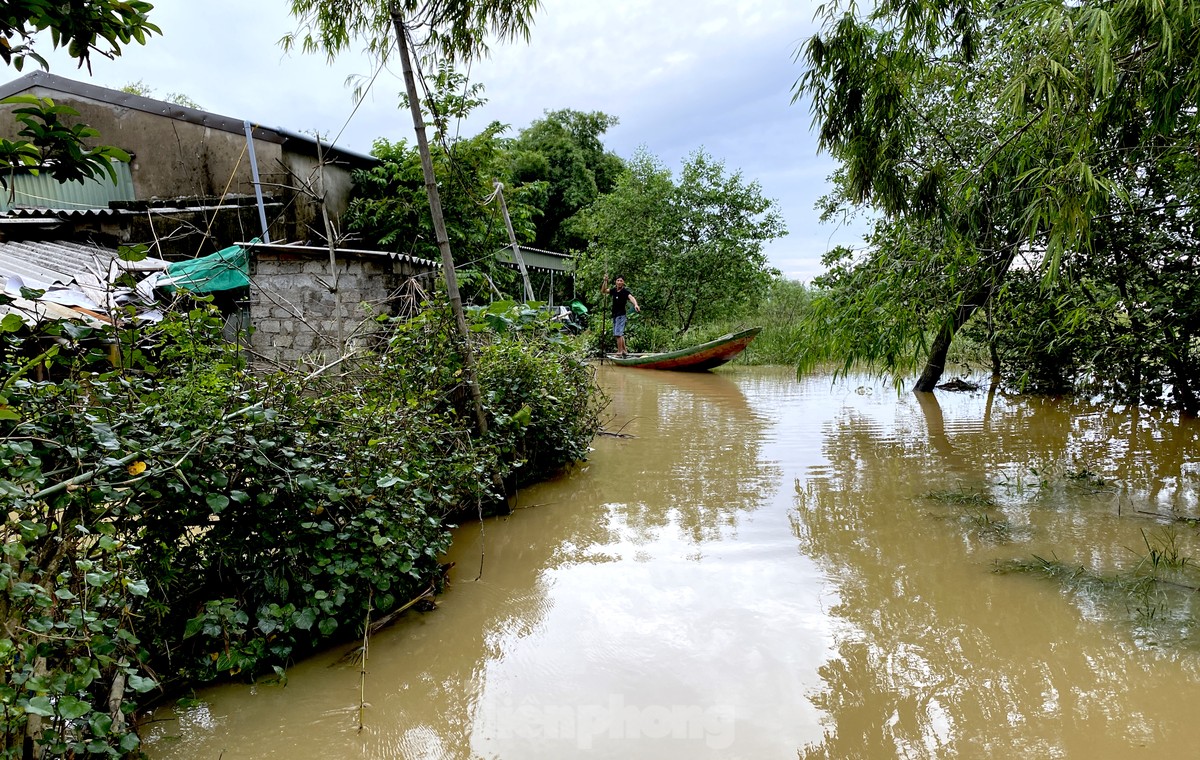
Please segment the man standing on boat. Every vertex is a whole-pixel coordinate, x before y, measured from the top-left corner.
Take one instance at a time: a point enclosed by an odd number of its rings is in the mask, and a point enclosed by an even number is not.
[[[623,357],[626,353],[624,334],[627,316],[627,304],[632,304],[635,311],[640,313],[640,307],[636,299],[626,287],[623,277],[616,277],[614,288],[609,287],[608,273],[605,273],[601,291],[612,298],[611,314],[613,319],[612,331],[617,343],[617,352]]]

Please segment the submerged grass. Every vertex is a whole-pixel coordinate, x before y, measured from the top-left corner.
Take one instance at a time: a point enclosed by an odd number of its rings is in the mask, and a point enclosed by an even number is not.
[[[960,489],[932,490],[923,494],[923,498],[946,504],[964,507],[993,508],[997,506],[994,500],[987,494],[981,491]]]
[[[1124,617],[1132,626],[1139,642],[1148,646],[1170,645],[1177,646],[1200,643],[1192,637],[1196,626],[1196,605],[1200,591],[1200,570],[1191,556],[1183,553],[1178,534],[1172,527],[1153,533],[1142,532],[1145,551],[1137,551],[1138,561],[1129,568],[1106,574],[1078,565],[1033,555],[1030,559],[1017,559],[997,562],[994,571],[1001,574],[1018,573],[1040,576],[1058,583],[1063,590],[1076,597],[1082,607],[1108,609],[1114,618]]]
[[[982,491],[963,489],[952,489],[926,492],[922,498],[942,504],[957,510],[955,517],[974,532],[977,538],[992,543],[1005,543],[1012,540],[1013,530],[1011,523],[1005,518],[995,518],[989,513],[999,507],[990,496]]]

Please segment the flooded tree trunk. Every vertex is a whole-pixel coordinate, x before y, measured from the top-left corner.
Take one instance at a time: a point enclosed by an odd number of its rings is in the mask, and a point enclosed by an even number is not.
[[[914,393],[931,392],[936,388],[944,371],[946,359],[954,337],[962,326],[967,322],[977,309],[987,306],[1003,281],[1018,249],[1016,243],[1010,243],[1005,248],[999,260],[979,287],[965,297],[955,310],[951,319],[943,324],[934,340],[925,366],[913,389]]]
[[[1185,361],[1175,358],[1168,360],[1168,365],[1173,377],[1172,381],[1174,397],[1182,413],[1190,417],[1200,416],[1200,398],[1195,387],[1195,372],[1189,372]]]

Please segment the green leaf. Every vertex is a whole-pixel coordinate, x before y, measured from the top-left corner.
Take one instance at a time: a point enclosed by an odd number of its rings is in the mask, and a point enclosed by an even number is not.
[[[79,341],[92,335],[94,331],[91,327],[69,323],[63,323],[63,330],[69,338],[75,341]]]
[[[118,250],[122,262],[144,262],[146,257],[150,256],[150,250],[148,246],[142,245],[121,245]]]
[[[65,695],[59,698],[58,705],[58,711],[61,716],[69,720],[73,720],[79,718],[93,710],[91,704],[69,695]]]
[[[18,314],[9,313],[0,320],[0,333],[9,332],[14,332],[18,331],[24,327],[24,321]]]
[[[38,715],[44,717],[50,717],[55,714],[53,705],[49,697],[45,696],[32,697],[25,707],[25,711],[29,714]]]
[[[185,626],[184,635],[184,639],[190,638],[198,633],[203,629],[207,619],[206,615],[203,614],[188,620]]]
[[[531,420],[532,414],[532,410],[530,406],[526,405],[512,416],[513,421],[522,427],[528,426]]]
[[[321,634],[328,636],[332,634],[338,627],[338,622],[333,618],[328,618],[328,617],[321,620],[319,627]]]
[[[128,685],[138,693],[144,693],[152,690],[158,686],[157,682],[152,678],[145,677],[134,674],[130,674],[127,679]]]
[[[302,630],[311,630],[313,626],[316,622],[317,614],[316,610],[312,608],[306,608],[296,614],[294,621],[294,625]]]
[[[108,714],[100,713],[94,716],[90,719],[89,724],[93,733],[100,737],[107,736],[112,729],[113,720]]]
[[[25,491],[15,484],[7,480],[0,479],[0,494],[11,497],[18,497],[27,495]]]
[[[211,493],[206,496],[206,502],[208,506],[214,513],[218,514],[226,508],[230,502],[229,498],[222,494]]]

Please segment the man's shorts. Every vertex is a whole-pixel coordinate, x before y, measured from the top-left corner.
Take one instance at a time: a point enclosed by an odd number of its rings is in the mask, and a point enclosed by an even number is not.
[[[627,315],[613,317],[613,328],[612,332],[615,337],[623,337],[624,331],[626,325]]]

